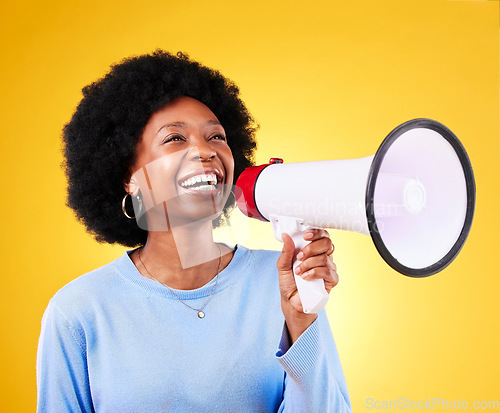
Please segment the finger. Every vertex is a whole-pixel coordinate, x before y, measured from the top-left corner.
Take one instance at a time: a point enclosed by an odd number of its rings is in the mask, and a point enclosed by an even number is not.
[[[335,247],[333,243],[332,243],[330,248],[329,251],[326,252],[327,257],[328,256],[331,256],[333,253],[335,249]]]
[[[302,261],[300,265],[295,268],[295,273],[298,275],[316,267],[326,267],[332,269],[332,267],[329,267],[329,261],[332,260],[324,254],[308,258]]]
[[[311,229],[307,231],[306,232],[303,236],[303,239],[309,241],[314,241],[314,240],[326,237],[326,238],[330,238],[330,234],[325,230],[324,229],[314,228],[316,229]]]
[[[297,259],[302,261],[309,257],[330,253],[333,245],[331,239],[328,237],[322,237],[322,238],[315,240],[311,242],[303,248],[297,255]]]
[[[327,266],[333,271],[337,271],[337,265],[333,261],[329,255],[328,257]]]
[[[292,268],[293,258],[295,250],[295,245],[291,237],[287,234],[283,232],[282,237],[283,243],[283,247],[282,252],[277,261],[277,267],[278,271],[291,271]]]
[[[336,272],[327,267],[316,267],[309,270],[302,274],[302,278],[305,280],[323,279],[324,281],[329,283],[335,285],[337,279],[338,283],[338,276]]]
[[[295,269],[295,273],[299,275],[300,274],[305,272],[315,267],[320,267],[325,266],[329,268],[334,271],[338,270],[337,269],[337,265],[333,262],[332,257],[324,254],[322,254],[317,256],[308,258],[301,262]]]
[[[332,279],[326,279],[325,282],[325,289],[326,289],[329,294],[331,290],[331,289],[338,285],[339,281],[339,277],[337,272],[336,271],[332,271],[331,276],[332,274]]]
[[[311,281],[317,279],[322,279],[324,282],[324,287],[328,293],[337,285],[339,281],[339,277],[337,272],[330,269],[326,269],[324,266],[320,268],[316,268],[302,275],[302,278],[306,281]]]

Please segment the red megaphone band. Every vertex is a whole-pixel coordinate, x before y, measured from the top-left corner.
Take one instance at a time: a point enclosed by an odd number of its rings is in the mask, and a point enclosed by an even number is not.
[[[268,164],[259,165],[246,168],[239,176],[236,183],[236,200],[238,208],[248,217],[258,219],[262,221],[269,222],[260,212],[257,207],[255,199],[255,186],[259,176],[266,167],[270,165],[283,163],[282,158],[271,158]]]

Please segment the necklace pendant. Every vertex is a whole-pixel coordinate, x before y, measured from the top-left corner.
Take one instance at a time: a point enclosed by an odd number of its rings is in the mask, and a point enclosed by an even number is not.
[[[202,319],[203,318],[205,317],[205,313],[203,311],[199,310],[198,313],[198,318]]]

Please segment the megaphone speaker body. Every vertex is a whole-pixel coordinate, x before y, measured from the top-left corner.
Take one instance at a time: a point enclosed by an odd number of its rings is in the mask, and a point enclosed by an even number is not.
[[[390,133],[382,143],[375,155],[357,159],[319,161],[295,163],[274,163],[248,168],[240,176],[236,185],[243,190],[236,200],[242,212],[249,216],[267,221],[293,219],[303,226],[347,230],[370,235],[379,253],[391,267],[403,274],[415,277],[429,276],[445,268],[456,256],[463,245],[471,227],[475,202],[475,185],[471,164],[464,148],[456,136],[442,124],[429,119],[414,119],[399,126]],[[282,230],[273,224],[277,238],[281,236],[277,231]]]

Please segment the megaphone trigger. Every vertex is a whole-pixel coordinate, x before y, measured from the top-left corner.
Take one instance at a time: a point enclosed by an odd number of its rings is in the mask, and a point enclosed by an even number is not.
[[[295,273],[296,267],[302,263],[296,259],[297,253],[310,243],[310,241],[306,241],[303,236],[308,230],[318,228],[313,226],[307,225],[301,220],[296,218],[283,216],[270,215],[274,236],[278,241],[282,241],[281,235],[284,233],[288,234],[292,239],[295,245],[294,261],[292,267],[295,281],[302,305],[304,313],[317,313],[323,309],[327,302],[329,297],[323,279],[304,280],[303,278]]]

